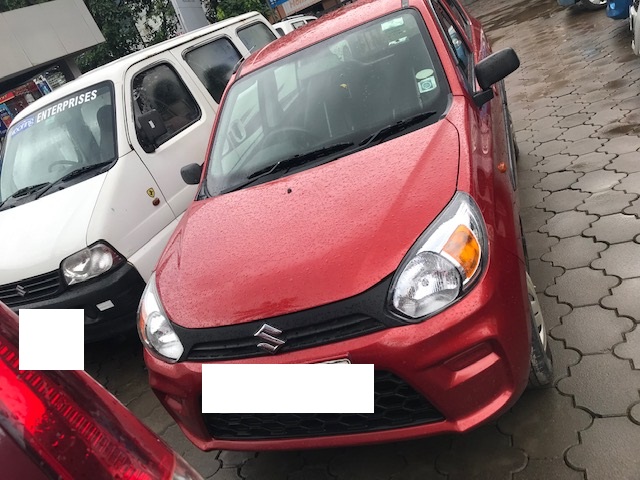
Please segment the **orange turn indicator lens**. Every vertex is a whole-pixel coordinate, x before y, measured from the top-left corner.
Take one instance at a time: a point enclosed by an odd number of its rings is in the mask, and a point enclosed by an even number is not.
[[[459,225],[450,237],[444,246],[442,251],[446,253],[461,266],[465,274],[465,279],[469,279],[473,277],[478,268],[480,261],[480,257],[481,251],[480,246],[475,236],[467,226],[463,225]]]

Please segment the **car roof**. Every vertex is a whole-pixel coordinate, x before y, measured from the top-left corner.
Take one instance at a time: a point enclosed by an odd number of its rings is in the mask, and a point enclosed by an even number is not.
[[[360,0],[356,2],[334,11],[307,25],[303,28],[295,30],[291,33],[271,43],[245,61],[241,68],[239,78],[255,70],[295,52],[303,49],[326,39],[387,14],[401,9],[405,0]]]
[[[63,85],[29,105],[17,115],[12,123],[16,123],[42,107],[61,98],[100,82],[109,80],[118,83],[123,77],[128,68],[144,59],[148,58],[221,29],[242,21],[261,16],[258,12],[251,12],[230,18],[201,28],[131,53],[102,66],[96,68]]]

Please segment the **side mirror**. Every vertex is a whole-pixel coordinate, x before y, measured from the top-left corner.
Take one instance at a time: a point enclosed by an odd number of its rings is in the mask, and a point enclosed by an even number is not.
[[[199,185],[202,173],[202,166],[196,163],[192,163],[181,168],[180,172],[183,180],[187,185]]]
[[[155,150],[157,140],[163,135],[167,133],[167,128],[160,114],[157,110],[153,109],[137,117],[137,121],[139,122],[140,128],[150,145]]]
[[[507,48],[494,53],[479,62],[475,67],[475,73],[477,81],[482,90],[474,95],[474,99],[479,107],[494,97],[491,90],[491,86],[500,81],[519,68],[520,64],[519,58],[513,49]]]

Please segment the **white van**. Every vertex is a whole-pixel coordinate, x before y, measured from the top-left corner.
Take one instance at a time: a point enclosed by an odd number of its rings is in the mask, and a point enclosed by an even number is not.
[[[282,36],[292,32],[297,29],[313,21],[317,20],[317,17],[309,15],[293,15],[277,23],[273,24],[273,28]]]
[[[139,298],[164,246],[198,188],[184,183],[180,173],[182,166],[204,159],[217,106],[227,82],[241,60],[279,36],[261,14],[252,12],[211,25],[130,55],[79,77],[30,105],[16,117],[7,133],[0,160],[0,300],[12,308],[82,308],[85,313],[85,341],[97,340],[134,327]]]

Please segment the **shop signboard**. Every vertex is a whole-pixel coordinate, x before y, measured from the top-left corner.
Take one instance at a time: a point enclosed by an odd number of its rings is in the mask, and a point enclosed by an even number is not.
[[[279,5],[283,4],[288,0],[268,0],[270,7],[273,9]]]
[[[0,106],[0,135],[4,135],[11,123],[12,117],[9,109],[3,102]]]
[[[289,16],[295,13],[312,6],[319,2],[319,0],[289,0],[282,4],[282,6],[285,12],[286,16]]]
[[[13,91],[9,91],[0,96],[0,104],[1,104],[15,97],[15,93],[14,95]]]

